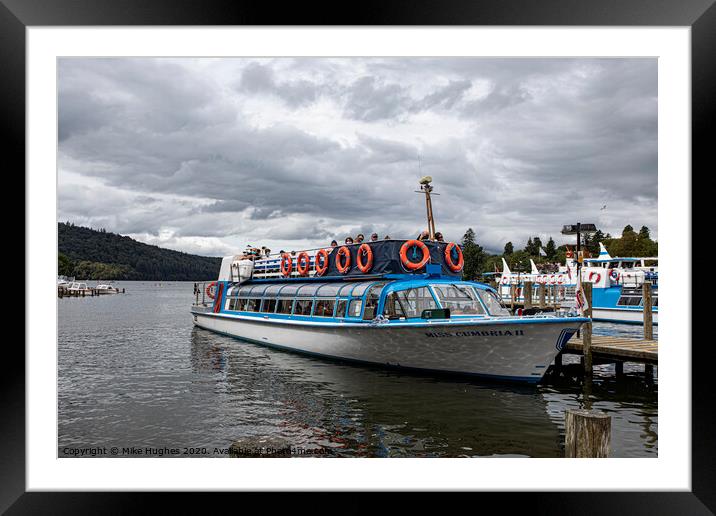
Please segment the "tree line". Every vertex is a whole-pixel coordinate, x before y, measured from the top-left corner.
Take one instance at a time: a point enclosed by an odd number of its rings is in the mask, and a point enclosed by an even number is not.
[[[198,281],[213,280],[217,278],[222,258],[204,257],[166,249],[138,242],[128,237],[112,233],[102,229],[97,230],[68,223],[58,223],[58,274],[84,279],[97,280]]]
[[[530,272],[530,258],[537,264],[547,265],[552,264],[564,264],[566,260],[567,245],[557,246],[551,236],[544,245],[539,236],[529,237],[523,249],[516,249],[511,241],[507,242],[501,254],[489,254],[477,243],[475,232],[469,227],[461,241],[465,263],[462,278],[471,280],[480,279],[481,274],[502,271],[502,258],[504,258],[510,268],[515,271]],[[658,257],[658,242],[651,239],[649,227],[643,226],[637,233],[631,225],[624,226],[621,237],[615,237],[598,229],[593,235],[582,235],[581,247],[587,252],[587,256],[598,257],[600,248],[598,243],[602,243],[613,257]],[[571,245],[573,251],[575,246]]]

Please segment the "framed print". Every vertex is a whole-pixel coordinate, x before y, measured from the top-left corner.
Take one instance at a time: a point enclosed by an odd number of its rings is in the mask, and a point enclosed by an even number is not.
[[[7,345],[1,507],[11,513],[92,510],[107,504],[131,510],[129,495],[107,491],[400,491],[522,492],[521,507],[564,507],[563,512],[709,513],[715,507],[708,346],[692,346],[695,279],[691,237],[691,174],[712,162],[706,132],[713,116],[715,7],[708,1],[595,5],[589,2],[494,2],[364,6],[352,17],[311,7],[273,12],[253,6],[211,1],[204,9],[170,2],[73,4],[4,0],[0,6],[3,112],[10,128],[6,153],[26,172],[25,349]]]

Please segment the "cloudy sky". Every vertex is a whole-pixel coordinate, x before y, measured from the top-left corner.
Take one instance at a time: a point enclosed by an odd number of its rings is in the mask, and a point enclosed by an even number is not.
[[[450,240],[459,240],[469,226],[475,230],[478,242],[490,250],[499,251],[508,240],[521,248],[531,234],[564,242],[559,232],[563,223],[594,222],[604,231],[619,234],[625,224],[647,225],[657,237],[657,59],[315,58],[229,59],[72,58],[59,61],[58,220],[112,231],[164,247],[205,255],[232,254],[249,244],[280,249],[313,247],[363,232],[401,238],[414,237],[425,225],[424,197],[415,193],[421,175],[432,175],[437,196],[433,201],[437,227]]]

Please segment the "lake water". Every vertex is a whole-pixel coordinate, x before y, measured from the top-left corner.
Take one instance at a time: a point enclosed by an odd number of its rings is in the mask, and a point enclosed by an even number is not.
[[[579,366],[577,357],[565,357],[565,376],[551,377],[536,387],[482,382],[470,379],[419,375],[338,363],[269,349],[193,327],[189,311],[192,300],[192,283],[116,282],[127,293],[96,297],[59,299],[58,385],[59,423],[59,456],[74,456],[82,449],[100,448],[99,457],[116,446],[118,456],[223,456],[231,443],[244,437],[265,436],[282,439],[293,447],[331,457],[438,457],[509,456],[564,457],[564,411],[584,405],[583,389],[576,376]],[[644,382],[643,366],[626,364],[624,379],[616,383],[612,366],[596,366],[591,398],[593,407],[612,415],[612,457],[656,457],[658,440],[657,381]],[[641,334],[641,327],[595,323],[594,334]]]

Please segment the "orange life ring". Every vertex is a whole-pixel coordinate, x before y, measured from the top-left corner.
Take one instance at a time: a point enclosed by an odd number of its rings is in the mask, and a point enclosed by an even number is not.
[[[461,271],[464,265],[464,257],[461,249],[458,245],[451,241],[445,248],[445,260],[446,264],[451,271],[456,272]],[[453,262],[451,253],[453,248],[456,248],[458,252],[458,259],[457,264]]]
[[[366,273],[372,268],[373,262],[373,255],[371,247],[367,243],[363,243],[358,249],[357,253],[356,262],[356,266],[361,272]],[[366,263],[363,263],[362,258],[364,254],[366,258]]]
[[[338,250],[336,258],[336,268],[341,274],[345,274],[349,270],[351,258],[349,249],[345,246],[341,246]],[[342,263],[341,259],[342,255],[346,260]]]
[[[599,272],[591,271],[589,275],[588,279],[591,283],[593,277],[596,275],[596,279],[594,282],[594,283],[598,283],[599,282],[601,278],[601,274]]]
[[[296,265],[297,265],[296,269],[300,276],[307,276],[309,272],[310,262],[310,258],[307,252],[301,252],[298,256],[296,261]],[[305,261],[305,265],[301,265],[304,263]]]
[[[325,249],[320,249],[316,254],[314,258],[314,264],[315,270],[317,275],[321,276],[327,271],[329,262],[329,252]],[[320,257],[323,257],[323,265],[320,265]]]
[[[217,282],[212,282],[207,285],[205,292],[206,296],[212,299],[212,300],[215,299],[215,288],[217,284]]]
[[[426,243],[414,239],[406,241],[401,247],[400,252],[400,257],[403,264],[408,270],[416,270],[421,268],[426,265],[430,258],[430,253]],[[414,247],[416,246],[422,250],[422,259],[418,262],[412,262],[408,259],[407,254],[408,249]]]
[[[557,276],[556,283],[559,285],[561,285],[565,283],[564,275],[561,274]]]
[[[291,257],[288,253],[284,253],[281,258],[280,265],[280,270],[283,276],[287,277],[291,274],[292,268],[292,261]]]

